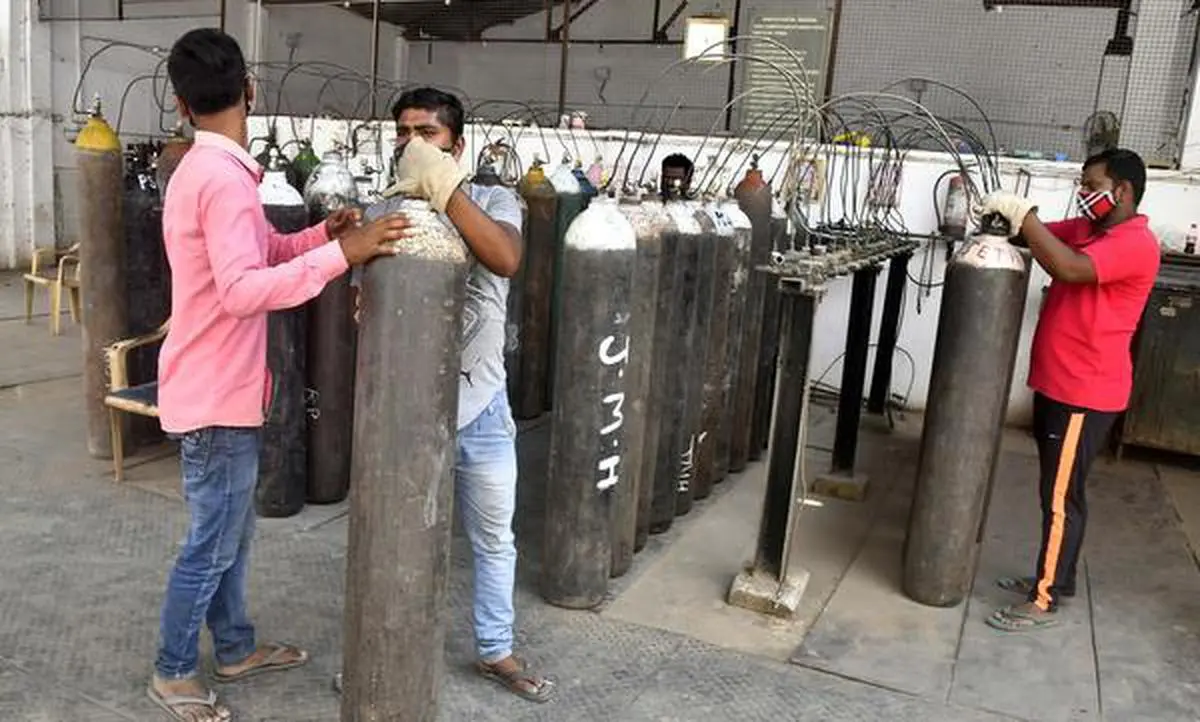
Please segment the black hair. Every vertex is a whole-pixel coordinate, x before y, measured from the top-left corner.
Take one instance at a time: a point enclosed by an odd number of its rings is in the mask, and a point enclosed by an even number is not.
[[[677,153],[666,156],[662,162],[662,168],[682,168],[690,178],[694,169],[694,163],[685,155]]]
[[[1105,173],[1114,183],[1129,182],[1133,189],[1135,206],[1140,204],[1144,195],[1147,175],[1145,164],[1140,156],[1132,150],[1116,148],[1111,148],[1096,154],[1086,160],[1083,166],[1084,170],[1095,165],[1103,164]]]
[[[453,94],[431,87],[421,87],[404,92],[394,104],[391,111],[393,119],[398,121],[403,111],[409,109],[418,109],[436,112],[439,121],[449,129],[456,143],[465,133],[465,112],[461,101]]]
[[[223,111],[242,101],[247,85],[248,76],[246,63],[239,45],[233,37],[215,28],[202,28],[189,31],[176,41],[170,52],[167,64],[168,73],[176,94],[184,101],[191,112],[197,115],[207,115]]]

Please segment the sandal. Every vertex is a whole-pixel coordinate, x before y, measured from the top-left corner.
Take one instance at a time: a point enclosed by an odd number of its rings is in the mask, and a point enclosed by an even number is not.
[[[148,686],[147,693],[149,698],[173,719],[177,722],[190,722],[198,718],[193,714],[184,712],[182,708],[195,707],[205,708],[209,719],[224,722],[232,719],[232,712],[226,707],[217,703],[217,694],[210,689],[204,697],[185,695],[165,695],[158,691],[152,683]]]
[[[552,681],[527,671],[527,666],[523,660],[514,656],[510,658],[517,664],[515,668],[506,672],[501,672],[497,670],[495,665],[477,661],[476,667],[479,674],[483,677],[499,684],[512,693],[529,701],[541,703],[547,702],[552,698],[555,685]]]
[[[996,580],[996,584],[1000,589],[1028,597],[1033,591],[1037,582],[1036,577],[1002,577]],[[1074,590],[1060,592],[1060,596],[1066,598],[1075,597]]]
[[[296,668],[306,664],[309,659],[308,653],[295,646],[279,643],[269,643],[263,648],[270,648],[270,652],[258,662],[239,672],[232,674],[223,674],[218,670],[213,673],[213,681],[220,683],[230,683],[250,678],[265,673],[283,671]],[[284,661],[285,657],[296,657],[288,661]]]
[[[1000,631],[1010,632],[1035,631],[1052,627],[1058,625],[1060,621],[1056,613],[1043,611],[1030,604],[1006,607],[996,611],[985,621],[989,626]]]

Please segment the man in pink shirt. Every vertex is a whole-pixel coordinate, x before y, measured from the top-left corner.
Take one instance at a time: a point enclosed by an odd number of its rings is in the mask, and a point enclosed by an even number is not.
[[[159,358],[159,404],[162,428],[180,440],[183,489],[190,517],[190,527],[168,582],[161,615],[160,644],[148,695],[174,719],[189,722],[219,722],[232,716],[199,678],[199,629],[207,623],[213,637],[217,681],[233,681],[264,672],[293,668],[307,662],[307,653],[289,644],[258,644],[244,603],[249,552],[255,523],[254,492],[257,481],[260,437],[269,390],[266,356],[268,312],[297,306],[317,296],[326,284],[356,265],[393,251],[393,243],[403,238],[407,222],[395,214],[359,228],[357,211],[339,212],[320,225],[292,235],[281,235],[268,224],[256,191],[263,171],[247,151],[247,115],[254,96],[243,56],[235,40],[216,29],[198,29],[185,34],[173,47],[167,64],[180,112],[196,127],[195,141],[168,185],[164,209],[164,240],[172,274],[172,321]]]

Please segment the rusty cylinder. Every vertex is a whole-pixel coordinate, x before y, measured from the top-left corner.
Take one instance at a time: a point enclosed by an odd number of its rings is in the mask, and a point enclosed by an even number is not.
[[[663,251],[671,260],[666,277],[660,277],[660,307],[665,300],[669,308],[669,323],[657,327],[656,339],[661,348],[662,363],[654,365],[653,380],[655,386],[662,388],[661,412],[657,419],[660,437],[650,515],[649,534],[658,534],[667,531],[673,523],[681,481],[690,495],[690,467],[684,464],[692,435],[686,421],[687,403],[687,372],[690,355],[690,333],[695,314],[696,278],[702,241],[702,230],[695,214],[695,203],[671,199],[664,206],[671,219],[669,230],[664,232]],[[664,291],[669,291],[669,296],[664,298]]]
[[[695,262],[684,269],[682,295],[694,304],[682,332],[686,347],[682,435],[676,446],[681,450],[677,480],[676,516],[689,514],[696,498],[697,486],[697,463],[703,447],[709,442],[704,429],[704,412],[705,383],[709,353],[708,342],[713,323],[714,283],[718,245],[723,240],[718,232],[715,221],[698,202],[691,206],[700,230]],[[701,497],[705,493],[701,486]]]
[[[657,426],[647,423],[650,410],[652,364],[654,360],[654,345],[659,268],[663,231],[670,221],[660,202],[641,202],[632,192],[621,198],[620,209],[633,227],[637,245],[637,253],[631,297],[630,354],[626,377],[626,416],[628,447],[625,475],[628,483],[617,485],[612,548],[613,553],[612,574],[615,578],[624,575],[629,569],[638,546],[638,514],[648,514],[650,497],[642,491],[652,488],[652,475],[647,473],[646,456],[653,457],[657,452]],[[645,528],[648,534],[648,516]]]
[[[539,417],[547,409],[546,393],[550,354],[551,300],[554,276],[557,193],[540,164],[535,164],[522,179],[519,190],[528,210],[524,234],[525,245],[521,278],[522,294],[517,372],[512,404],[514,414],[519,420]]]
[[[752,226],[749,255],[747,263],[745,311],[741,325],[737,374],[734,384],[729,455],[729,471],[739,472],[745,469],[751,456],[752,437],[759,364],[759,349],[762,342],[764,301],[768,280],[767,275],[757,269],[768,263],[772,249],[772,204],[771,189],[764,179],[760,170],[755,167],[750,169],[735,189],[736,200]]]
[[[758,460],[767,449],[770,437],[775,395],[776,369],[780,338],[781,297],[778,278],[764,274],[765,280],[760,342],[757,348],[757,364],[751,445],[749,451],[751,460]],[[781,204],[772,202],[771,226],[771,251],[783,250],[788,241],[789,227],[785,212]]]
[[[344,675],[341,722],[435,721],[444,663],[444,639],[449,612],[447,599],[461,345],[461,315],[465,297],[467,261],[462,242],[424,200],[389,199],[386,210],[405,213],[417,232],[403,243],[402,255],[378,258],[366,266],[362,285],[360,330],[355,373],[352,469],[344,626]]]
[[[735,231],[731,218],[715,203],[708,202],[699,211],[712,226],[712,244],[711,279],[709,285],[703,344],[704,361],[698,370],[700,397],[700,414],[694,456],[693,498],[700,501],[710,495],[717,476],[715,465],[726,400],[725,380],[728,363],[729,318],[732,300],[730,280],[733,274],[736,251]]]
[[[169,181],[181,161],[193,144],[192,140],[184,136],[182,123],[178,123],[173,130],[172,134],[163,146],[156,163],[156,177],[158,192],[162,201],[166,198]]]
[[[106,347],[128,334],[125,274],[125,240],[122,209],[123,199],[122,150],[118,137],[103,117],[98,100],[91,115],[75,142],[79,172],[79,196],[81,204],[81,226],[89,231],[80,246],[80,293],[82,297],[84,372],[84,389],[87,414],[87,442],[89,453],[95,458],[113,458],[111,415],[104,402],[108,387]]]
[[[731,470],[731,452],[734,433],[734,417],[737,404],[737,387],[743,355],[743,337],[747,312],[748,279],[753,230],[753,225],[736,200],[728,199],[719,204],[720,209],[727,217],[733,228],[733,265],[728,277],[729,295],[728,333],[726,345],[726,357],[723,369],[721,394],[724,401],[715,445],[712,469],[714,483],[723,481]]]
[[[613,199],[599,196],[574,220],[565,238],[561,268],[561,317],[556,358],[555,389],[545,519],[545,541],[541,580],[542,595],[551,605],[583,610],[597,606],[606,596],[612,564],[612,517],[616,486],[630,483],[633,472],[628,462],[628,429],[625,425],[630,353],[630,304],[636,254],[636,233]]]

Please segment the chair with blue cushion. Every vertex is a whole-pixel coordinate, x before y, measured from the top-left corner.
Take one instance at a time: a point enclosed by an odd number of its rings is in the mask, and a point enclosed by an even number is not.
[[[160,342],[165,338],[169,325],[169,319],[160,328],[149,334],[115,342],[105,349],[109,375],[109,390],[104,403],[109,407],[115,481],[123,481],[123,428],[121,414],[126,413],[155,418],[159,415],[157,403],[158,382],[154,381],[134,386],[129,385],[128,373],[130,353],[136,349]]]

